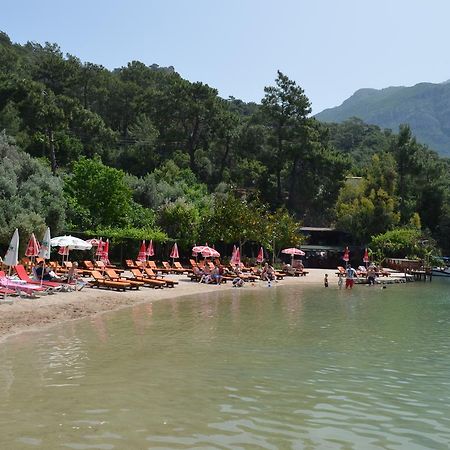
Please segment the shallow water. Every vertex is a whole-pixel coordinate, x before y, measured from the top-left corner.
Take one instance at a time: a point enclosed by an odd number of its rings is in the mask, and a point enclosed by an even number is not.
[[[250,287],[196,297],[147,304],[81,321],[73,322],[43,332],[22,334],[0,345],[0,449],[187,449],[446,449],[450,440],[450,280],[434,280],[430,283],[414,283],[382,289],[358,286],[352,291],[339,291],[335,287],[287,286],[257,290]]]

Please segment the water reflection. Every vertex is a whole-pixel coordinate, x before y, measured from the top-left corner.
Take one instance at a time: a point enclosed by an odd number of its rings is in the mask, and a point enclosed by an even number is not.
[[[117,313],[100,315],[85,321],[73,322],[50,332],[22,335],[1,348],[0,385],[2,448],[111,448],[381,448],[386,449],[445,448],[450,440],[449,388],[450,350],[447,335],[450,313],[448,291],[432,285],[392,288],[382,292],[359,289],[349,292],[303,288],[241,289],[225,293],[218,291],[205,296],[138,305]]]

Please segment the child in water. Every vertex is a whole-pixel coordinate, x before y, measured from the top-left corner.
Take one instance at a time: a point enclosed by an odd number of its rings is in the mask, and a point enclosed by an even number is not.
[[[343,285],[343,275],[344,274],[340,273],[338,275],[338,285],[339,289],[342,289]]]
[[[328,287],[328,274],[325,274],[324,281],[324,287]]]

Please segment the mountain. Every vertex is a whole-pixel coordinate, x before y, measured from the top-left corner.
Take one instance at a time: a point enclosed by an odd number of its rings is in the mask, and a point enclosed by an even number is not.
[[[357,117],[368,123],[397,131],[400,124],[409,124],[418,141],[424,143],[445,157],[450,157],[450,83],[447,81],[439,84],[427,83],[420,83],[411,87],[390,87],[380,90],[367,88],[358,90],[338,107],[326,109],[314,117],[323,122],[342,122],[351,117]]]

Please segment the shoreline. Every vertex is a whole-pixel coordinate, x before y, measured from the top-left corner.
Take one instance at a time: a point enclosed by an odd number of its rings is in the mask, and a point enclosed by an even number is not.
[[[233,288],[230,282],[220,285],[206,285],[191,281],[184,275],[170,275],[166,278],[171,278],[180,282],[175,288],[154,289],[143,287],[137,291],[130,291],[120,292],[109,290],[86,287],[81,291],[76,292],[60,293],[40,297],[36,299],[23,299],[19,297],[11,297],[12,303],[0,303],[0,343],[13,336],[28,331],[37,331],[69,321],[81,319],[139,304],[213,292],[234,289],[261,289],[267,286],[265,282],[247,283],[241,288]],[[309,273],[303,277],[287,277],[272,286],[275,287],[285,285],[323,285],[324,274],[328,274],[331,289],[337,280],[334,269],[307,269]]]

